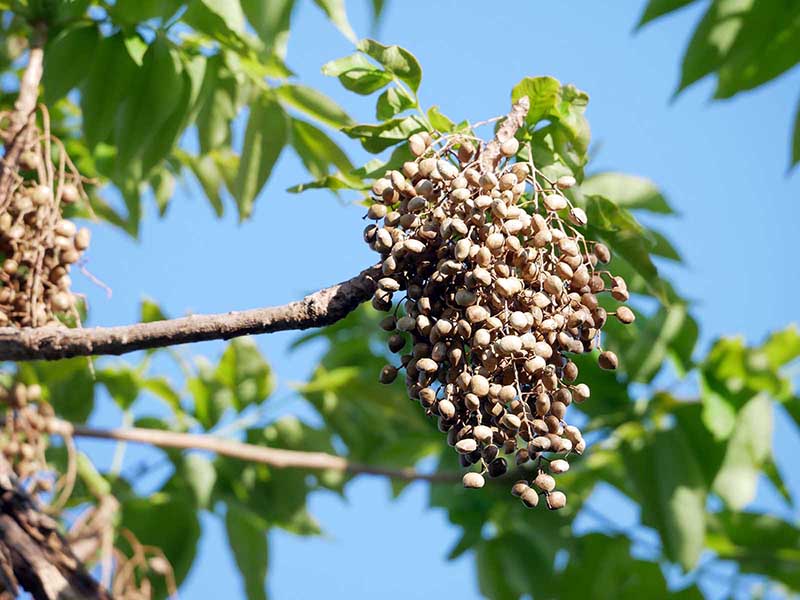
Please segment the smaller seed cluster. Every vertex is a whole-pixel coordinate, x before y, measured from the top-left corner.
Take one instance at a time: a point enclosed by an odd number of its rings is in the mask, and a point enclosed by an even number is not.
[[[367,217],[375,222],[365,228],[364,239],[382,258],[382,275],[371,305],[390,314],[380,324],[389,333],[389,350],[400,355],[398,364],[384,366],[379,380],[390,384],[404,368],[407,391],[437,423],[465,467],[477,466],[462,477],[466,488],[482,488],[488,477],[504,476],[511,463],[534,477],[517,482],[511,490],[528,507],[536,506],[542,496],[550,510],[565,507],[566,495],[557,489],[554,476],[569,470],[568,455],[585,451],[586,443],[579,429],[565,422],[567,407],[590,399],[590,387],[578,381],[578,367],[569,356],[599,350],[599,366],[614,370],[619,362],[614,352],[600,350],[600,331],[610,314],[624,324],[634,321],[634,313],[625,305],[608,314],[597,297],[607,291],[619,302],[628,300],[626,281],[601,267],[612,259],[608,247],[583,237],[588,215],[570,202],[563,192],[576,183],[570,175],[551,182],[529,161],[516,160],[520,143],[513,136],[500,143],[501,159],[488,170],[480,156],[489,147],[479,140],[457,135],[434,138],[423,132],[409,137],[410,150],[417,158],[375,181]]]
[[[61,206],[77,203],[81,197],[80,177],[73,167],[68,171],[53,165],[47,153],[49,146],[42,142],[37,129],[24,131],[31,140],[27,150],[20,155],[14,184],[6,201],[0,209],[0,326],[31,327],[60,324],[59,317],[71,317],[75,322],[79,321],[75,297],[71,292],[70,267],[77,262],[90,243],[90,230],[78,227],[71,221],[61,217]],[[65,150],[59,146],[66,162]]]
[[[47,446],[47,423],[54,415],[52,408],[42,397],[42,388],[37,384],[26,385],[18,382],[9,388],[0,387],[0,406],[5,408],[3,429],[0,433],[0,447],[4,456],[11,464],[16,475],[21,479],[44,474],[46,467],[45,451]],[[48,478],[36,477],[33,491],[49,491],[52,483]]]

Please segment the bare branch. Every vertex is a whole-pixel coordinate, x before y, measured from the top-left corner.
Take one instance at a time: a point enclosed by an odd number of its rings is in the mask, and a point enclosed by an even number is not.
[[[19,329],[7,327],[0,328],[0,360],[22,361],[44,359],[49,360],[92,355],[118,355],[140,350],[203,341],[232,338],[249,335],[291,330],[299,330],[328,325],[342,319],[373,294],[380,271],[375,265],[347,281],[315,292],[300,300],[285,305],[210,315],[196,315],[168,320],[105,328],[69,329],[61,327],[46,327]]]
[[[378,475],[407,481],[420,480],[441,483],[449,483],[460,481],[461,476],[455,473],[441,473],[425,474],[410,468],[402,469],[393,469],[351,462],[343,457],[320,452],[296,451],[262,446],[225,439],[206,434],[196,434],[141,428],[100,429],[53,419],[50,423],[50,430],[57,435],[124,441],[151,445],[166,448],[205,450],[220,455],[268,465],[275,468],[297,468],[315,470],[332,470],[357,474]]]
[[[523,126],[528,112],[530,108],[530,102],[527,96],[523,96],[515,103],[496,133],[495,138],[487,144],[480,156],[480,163],[483,171],[488,172],[492,171],[499,161],[501,154],[501,147],[502,143],[515,136],[517,130]]]

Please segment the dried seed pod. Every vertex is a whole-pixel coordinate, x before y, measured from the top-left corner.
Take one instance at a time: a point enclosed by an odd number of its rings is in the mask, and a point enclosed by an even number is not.
[[[524,505],[529,508],[535,508],[538,504],[539,500],[539,496],[537,492],[533,489],[529,487],[519,496]]]
[[[608,351],[604,351],[599,355],[598,360],[600,367],[607,370],[615,370],[618,366],[619,361],[615,353]]]
[[[380,376],[380,382],[384,384],[389,384],[393,382],[396,378],[398,373],[398,369],[391,365],[385,365],[381,371]]]
[[[628,307],[623,305],[618,307],[615,312],[615,315],[620,322],[624,324],[630,324],[635,320],[635,316],[632,310]]]
[[[559,491],[554,491],[546,496],[547,505],[550,510],[557,510],[563,508],[566,504],[567,501],[566,496],[563,492]]]
[[[485,481],[484,477],[480,474],[475,472],[469,472],[464,474],[462,481],[464,487],[470,489],[477,489],[481,488],[485,485]]]

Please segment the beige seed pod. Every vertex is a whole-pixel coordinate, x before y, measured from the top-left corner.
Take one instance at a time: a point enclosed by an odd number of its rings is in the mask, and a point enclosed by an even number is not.
[[[455,295],[455,300],[458,305],[466,307],[474,305],[477,301],[477,295],[473,292],[469,290],[463,288],[458,290]]]
[[[556,186],[560,189],[568,189],[572,187],[576,184],[576,178],[570,175],[565,175],[558,178],[556,182]]]
[[[464,474],[462,481],[465,488],[470,489],[477,489],[481,488],[485,485],[485,481],[484,477],[480,474],[475,472],[469,472]]]
[[[635,319],[635,315],[629,307],[625,306],[620,306],[615,310],[615,315],[620,322],[624,324],[628,324],[632,323]]]
[[[501,143],[500,150],[503,155],[507,157],[511,157],[515,155],[519,148],[519,143],[517,139],[512,137]]]
[[[472,343],[477,348],[488,346],[491,342],[491,334],[488,330],[484,329],[478,329],[473,336]]]
[[[499,400],[504,403],[509,403],[513,401],[517,396],[517,388],[513,385],[505,385],[502,386],[498,395]]]
[[[593,252],[597,258],[601,263],[606,263],[610,262],[611,258],[611,253],[607,246],[601,243],[596,243],[594,247]]]
[[[567,207],[567,202],[565,197],[559,194],[550,194],[545,197],[543,202],[547,210],[555,212],[563,209]]]
[[[75,247],[78,251],[85,251],[89,247],[91,238],[91,234],[90,230],[84,227],[79,229],[76,234],[74,239],[74,243]]]
[[[598,362],[601,368],[607,370],[615,370],[618,366],[619,362],[616,354],[610,351],[605,351],[600,354],[598,358]]]
[[[572,223],[576,225],[581,227],[586,226],[588,222],[588,218],[585,212],[581,207],[575,207],[570,210],[569,214],[569,218]]]
[[[417,133],[412,135],[408,139],[409,149],[413,155],[418,157],[423,155],[427,149],[427,145],[422,135]]]
[[[480,323],[488,319],[490,315],[486,308],[482,306],[477,305],[473,305],[468,307],[465,312],[467,319],[471,324],[475,324]]]
[[[51,203],[53,199],[52,191],[47,185],[38,185],[33,190],[31,194],[31,201],[37,206],[43,206]],[[62,192],[62,201],[65,201],[63,191]],[[77,190],[75,190],[75,196],[77,200]],[[67,185],[64,186],[64,191],[66,191]]]
[[[452,419],[456,413],[456,409],[454,404],[450,400],[444,399],[439,402],[437,406],[439,413],[443,418],[448,419]]]
[[[554,491],[546,496],[547,505],[550,510],[558,510],[566,506],[567,500],[566,496],[563,492],[559,491]]]
[[[522,348],[522,342],[519,336],[513,335],[508,335],[501,338],[496,344],[496,351],[504,355],[512,355],[521,352]]]
[[[469,388],[470,392],[480,397],[484,397],[488,394],[489,390],[489,382],[487,378],[482,375],[473,375],[469,382]]]
[[[556,474],[560,474],[564,473],[568,471],[570,467],[569,463],[563,459],[557,459],[550,462],[549,467],[551,472]]]
[[[515,415],[510,413],[506,413],[500,420],[500,424],[505,427],[511,430],[515,431],[519,429],[521,425],[521,419]]]
[[[71,221],[64,219],[59,220],[54,229],[56,234],[65,237],[70,238],[74,236],[77,232],[77,228],[75,224]]]
[[[522,480],[515,482],[511,489],[512,495],[516,497],[521,497],[525,491],[531,489],[526,480]]]
[[[580,383],[573,388],[573,397],[576,402],[581,403],[588,399],[590,396],[590,390],[589,386],[584,383]]]
[[[539,496],[537,492],[530,487],[520,495],[520,499],[527,508],[535,508],[538,504],[539,500]]]
[[[491,442],[493,435],[491,428],[485,425],[476,425],[473,430],[473,434],[476,440],[482,444],[485,444]]]
[[[576,454],[581,455],[582,455],[586,448],[586,443],[584,439],[580,439],[577,443],[576,442],[573,449]]]
[[[466,438],[457,442],[455,445],[456,450],[461,454],[469,454],[477,449],[478,445],[475,439]]]
[[[412,253],[417,254],[422,253],[425,249],[425,244],[417,239],[407,239],[403,244],[404,249]]]
[[[539,473],[533,482],[535,486],[545,492],[552,492],[555,488],[556,483],[554,478],[550,475],[545,473]]]

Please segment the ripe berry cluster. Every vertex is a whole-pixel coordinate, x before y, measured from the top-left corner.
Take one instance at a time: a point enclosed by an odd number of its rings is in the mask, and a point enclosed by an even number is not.
[[[379,378],[390,384],[404,367],[407,391],[437,423],[465,467],[476,466],[462,478],[465,488],[482,488],[486,476],[504,476],[510,459],[523,471],[533,461],[532,480],[518,481],[511,490],[527,507],[537,506],[542,495],[550,510],[565,507],[566,495],[557,489],[553,476],[570,469],[565,456],[582,453],[587,445],[579,429],[564,422],[568,405],[590,398],[590,387],[578,381],[578,368],[569,356],[599,350],[601,329],[610,315],[627,324],[635,320],[632,310],[623,304],[610,314],[599,304],[598,295],[607,291],[619,302],[629,299],[625,281],[602,268],[611,258],[609,248],[582,235],[588,219],[583,209],[573,206],[563,192],[577,183],[570,175],[551,182],[530,161],[518,160],[519,143],[513,136],[499,143],[499,159],[488,163],[480,157],[490,146],[475,138],[459,135],[436,137],[423,132],[409,137],[410,151],[418,158],[374,181],[367,217],[377,222],[365,228],[364,239],[382,257],[382,275],[371,304],[378,310],[392,313],[380,326],[391,333],[387,347],[400,355],[400,366],[386,365]],[[615,369],[619,363],[616,354],[601,350],[598,358],[601,368]]]

